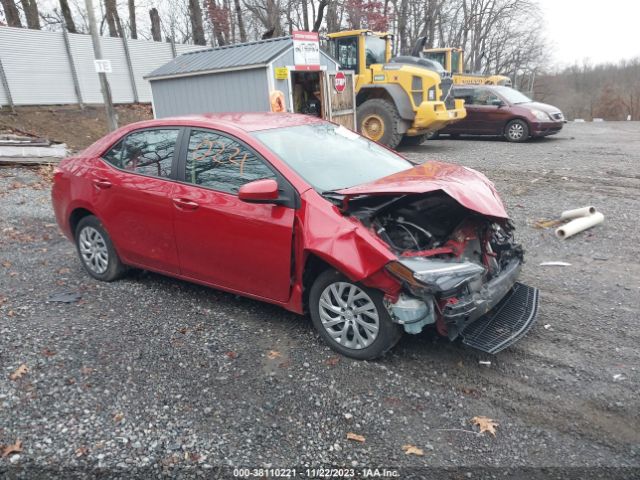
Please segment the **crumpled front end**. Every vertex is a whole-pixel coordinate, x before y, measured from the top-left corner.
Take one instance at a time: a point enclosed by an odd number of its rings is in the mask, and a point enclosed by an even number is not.
[[[388,263],[385,269],[403,284],[402,293],[396,298],[387,298],[386,305],[391,317],[409,333],[418,333],[429,325],[435,325],[440,334],[453,340],[461,336],[464,343],[490,353],[496,353],[519,339],[533,324],[537,310],[537,291],[517,282],[523,263],[523,248],[513,240],[513,223],[507,218],[484,215],[465,207],[443,192],[431,192],[426,194],[385,197],[376,197],[352,201],[352,214],[360,219],[397,254],[397,259]]]

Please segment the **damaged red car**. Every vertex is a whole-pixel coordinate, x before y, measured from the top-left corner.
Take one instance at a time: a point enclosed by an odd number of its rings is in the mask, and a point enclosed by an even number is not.
[[[169,118],[131,124],[108,135],[79,154],[60,162],[51,194],[57,220],[65,235],[75,243],[81,260],[89,275],[106,282],[122,277],[130,267],[145,269],[276,304],[299,314],[309,313],[320,335],[336,351],[359,360],[380,357],[397,343],[403,333],[416,334],[429,327],[452,340],[460,337],[466,345],[495,354],[523,336],[535,321],[538,299],[537,290],[516,281],[523,265],[523,250],[513,237],[514,228],[494,187],[482,174],[464,167],[434,162],[415,166],[397,154],[341,126],[312,117],[289,114],[245,113]]]

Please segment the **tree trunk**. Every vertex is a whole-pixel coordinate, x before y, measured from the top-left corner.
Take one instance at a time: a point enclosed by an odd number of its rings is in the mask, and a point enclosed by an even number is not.
[[[71,11],[69,7],[68,0],[59,0],[61,11],[66,27],[67,31],[70,33],[75,33],[77,32]]]
[[[303,16],[303,23],[304,29],[305,31],[309,31],[309,24],[308,7],[307,0],[301,0],[301,4]]]
[[[192,28],[194,44],[199,45],[205,45],[206,43],[204,32],[203,23],[202,11],[201,6],[199,0],[189,0],[189,12],[190,20]]]
[[[0,0],[4,11],[7,26],[11,27],[15,27],[22,28],[22,24],[19,12],[17,8],[14,0]]]
[[[151,22],[151,32],[153,41],[160,42],[162,41],[162,36],[160,23],[160,19],[158,11],[155,7],[149,10],[149,14]]]
[[[122,32],[119,32],[120,21],[119,16],[117,11],[117,7],[116,0],[104,0],[105,11],[105,15],[110,37],[120,37]]]
[[[313,30],[314,32],[318,32],[321,26],[324,14],[324,9],[328,6],[329,0],[320,0],[320,2],[318,6],[318,10],[316,19],[315,20]]]
[[[244,44],[247,40],[247,38],[243,20],[242,15],[240,0],[234,0],[235,10],[237,18],[238,27],[240,38],[240,42]]]
[[[340,20],[338,16],[337,5],[337,0],[332,0],[328,2],[327,14],[326,17],[327,32],[331,33],[335,32],[339,30]]]
[[[136,19],[135,4],[135,0],[128,0],[129,19],[130,27],[130,35],[132,39],[137,39],[137,30]]]
[[[41,30],[38,7],[36,1],[37,0],[21,0],[27,23],[27,28],[31,29]]]

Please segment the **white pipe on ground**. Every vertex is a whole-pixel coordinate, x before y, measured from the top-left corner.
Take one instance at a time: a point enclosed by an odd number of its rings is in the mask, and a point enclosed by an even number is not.
[[[557,237],[561,239],[565,239],[603,222],[604,217],[603,213],[597,212],[593,214],[585,217],[577,218],[558,228],[555,232]]]
[[[568,220],[581,217],[585,217],[596,213],[596,208],[593,206],[588,206],[580,208],[564,211],[561,213],[560,218],[562,220]]]

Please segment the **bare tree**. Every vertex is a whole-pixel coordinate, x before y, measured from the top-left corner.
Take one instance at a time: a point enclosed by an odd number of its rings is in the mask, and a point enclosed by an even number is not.
[[[37,5],[36,0],[21,0],[21,2],[27,23],[27,28],[31,29],[41,30],[39,13]]]
[[[130,35],[132,39],[138,39],[137,30],[136,18],[135,5],[135,0],[128,0],[129,23],[130,31]]]
[[[160,18],[158,10],[155,7],[149,10],[149,14],[151,23],[151,35],[153,40],[157,42],[162,41],[162,36]]]
[[[60,5],[60,9],[64,20],[64,25],[69,33],[75,33],[77,32],[75,24],[71,10],[69,6],[68,0],[59,0]]]
[[[247,40],[247,36],[242,15],[242,12],[240,4],[240,0],[234,0],[234,6],[237,19],[237,23],[239,32],[240,42],[245,43]]]
[[[193,35],[193,40],[195,44],[200,45],[205,45],[206,43],[203,24],[203,18],[201,6],[199,0],[189,0],[189,14]]]
[[[0,0],[0,4],[2,5],[4,12],[6,21],[8,27],[17,27],[21,28],[22,24],[19,12],[14,0]]]
[[[105,14],[105,18],[108,28],[110,37],[116,37],[123,36],[121,31],[120,25],[121,25],[119,16],[117,8],[116,0],[104,0]]]

